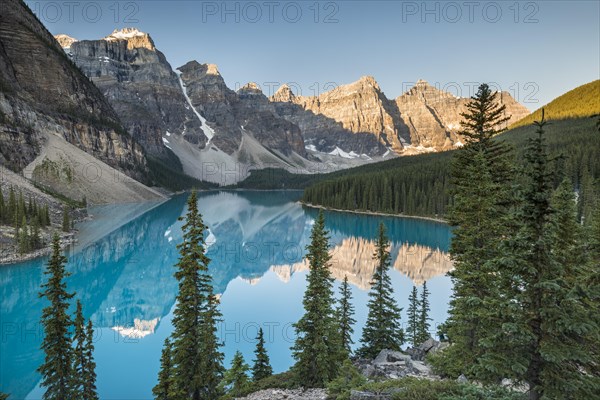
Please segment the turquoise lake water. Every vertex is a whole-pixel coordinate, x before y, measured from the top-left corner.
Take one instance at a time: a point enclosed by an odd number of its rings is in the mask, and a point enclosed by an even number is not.
[[[172,330],[171,321],[177,286],[173,274],[178,255],[176,246],[181,240],[181,222],[177,218],[184,215],[187,195],[180,195],[162,204],[122,205],[98,207],[89,211],[95,219],[79,224],[80,244],[68,250],[68,287],[82,300],[85,317],[91,318],[95,328],[95,359],[97,364],[98,390],[102,400],[121,400],[150,399],[157,375],[162,344]],[[307,270],[304,260],[305,250],[317,211],[297,204],[300,192],[248,192],[208,192],[199,194],[199,207],[207,227],[208,254],[216,293],[220,294],[224,321],[219,329],[227,366],[236,350],[242,351],[247,362],[251,363],[258,327],[263,327],[272,364],[276,372],[286,371],[292,364],[290,347],[295,339],[292,325],[303,314],[302,300]],[[338,281],[347,275],[352,286],[356,311],[355,343],[359,341],[362,325],[366,319],[368,285],[374,266],[371,255],[379,221],[385,222],[392,245],[392,279],[396,297],[403,310],[402,319],[405,323],[408,297],[413,284],[420,285],[426,280],[431,293],[432,336],[436,325],[445,321],[452,283],[445,273],[452,267],[447,254],[451,233],[448,226],[436,222],[406,218],[388,218],[326,211],[327,227],[331,233],[332,272]],[[46,259],[40,259],[0,268],[1,301],[0,312],[0,391],[10,393],[12,399],[41,399],[37,369],[43,359],[43,353],[39,350],[42,334],[38,321],[45,303],[38,295]]]

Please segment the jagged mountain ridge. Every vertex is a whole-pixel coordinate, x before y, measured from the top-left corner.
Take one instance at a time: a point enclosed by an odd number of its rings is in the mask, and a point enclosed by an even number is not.
[[[319,163],[337,169],[376,161],[388,157],[434,151],[448,150],[462,144],[459,133],[461,115],[469,99],[456,97],[421,80],[407,92],[395,99],[388,99],[373,77],[365,76],[356,81],[316,96],[296,96],[286,84],[268,99],[256,84],[250,83],[235,92],[227,86],[216,65],[191,61],[173,71],[165,57],[155,46],[151,36],[132,27],[115,31],[103,39],[78,41],[64,34],[56,36],[70,57],[100,89],[125,123],[129,131],[151,154],[163,155],[168,147],[179,157],[186,173],[197,178],[223,184],[234,183],[245,178],[252,169],[277,167],[304,173],[318,169]],[[511,124],[530,112],[505,92],[501,92],[500,102],[506,105]]]
[[[360,136],[365,134],[376,140],[378,145],[370,148],[358,148],[368,154],[376,154],[384,148],[389,149],[400,155],[424,151],[436,151],[447,150],[462,143],[459,134],[461,115],[470,99],[460,98],[431,86],[425,80],[419,80],[414,87],[394,100],[387,98],[373,77],[363,76],[356,82],[338,87],[321,95],[308,97],[296,96],[287,85],[283,85],[270,99],[277,107],[281,116],[295,122],[301,127],[307,141],[321,151],[330,151],[333,145],[330,140],[332,128],[323,125],[321,130],[313,127],[320,125],[314,120],[327,119],[337,124],[338,132],[350,132]],[[522,118],[529,114],[528,109],[517,102],[506,92],[501,92],[499,98],[500,103],[506,105],[506,115],[510,116],[509,124]],[[335,144],[347,152],[352,150],[345,149],[343,136],[337,134]]]
[[[305,156],[305,150],[300,131],[296,125],[278,117],[274,107],[255,84],[250,83],[242,87],[236,92],[228,88],[223,78],[214,64],[201,64],[196,61],[192,61],[177,69],[181,72],[181,78],[185,85],[187,93],[196,109],[202,112],[215,133],[212,143],[228,154],[238,151],[244,133],[249,133],[268,149],[275,150],[289,157],[293,152],[301,156]]]
[[[187,104],[177,76],[163,54],[156,48],[152,39],[149,35],[136,29],[115,30],[115,31],[103,39],[78,41],[65,35],[56,35],[64,49],[74,62],[97,86],[111,104],[133,137],[140,142],[150,154],[164,157],[166,150],[162,139],[166,132],[186,132],[189,141],[205,144],[206,139],[201,127],[201,123]]]

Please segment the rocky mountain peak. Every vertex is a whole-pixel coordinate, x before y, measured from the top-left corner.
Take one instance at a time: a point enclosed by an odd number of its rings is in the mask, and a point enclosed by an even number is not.
[[[260,87],[254,82],[250,82],[240,88],[237,92],[238,95],[245,98],[245,97],[249,97],[264,96],[262,91]]]
[[[380,90],[380,88],[377,82],[373,76],[362,76],[357,83],[359,83],[362,85],[366,85],[372,87],[377,90]]]
[[[275,102],[293,102],[296,96],[295,95],[291,89],[287,84],[283,84],[274,94],[275,95],[271,96],[270,101]]]
[[[406,98],[410,98],[411,96],[415,96],[421,101],[427,103],[434,103],[448,99],[456,99],[456,97],[450,93],[439,89],[437,87],[433,86],[423,79],[419,79],[414,86],[401,96],[399,98],[405,97]]]
[[[220,76],[221,75],[216,64],[205,64],[207,69],[206,68],[206,73],[210,75],[216,75]]]
[[[66,49],[70,48],[72,44],[78,41],[78,40],[68,35],[64,34],[57,34],[59,35],[55,35],[55,39],[58,41],[62,48]]]
[[[219,81],[223,81],[216,64],[200,64],[197,60],[193,60],[176,69],[185,74],[189,74],[190,76],[194,76],[195,78],[200,79],[207,77],[218,78]]]
[[[155,50],[155,45],[149,34],[140,31],[136,28],[125,28],[121,29],[116,29],[109,35],[104,38],[104,40],[109,41],[123,40],[127,41],[127,45],[128,49],[141,48],[145,48],[151,50]]]

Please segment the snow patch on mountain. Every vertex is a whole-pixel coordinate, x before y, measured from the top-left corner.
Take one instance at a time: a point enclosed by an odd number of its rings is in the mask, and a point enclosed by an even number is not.
[[[353,151],[349,152],[351,153],[346,152],[338,147],[337,147],[332,151],[327,154],[339,156],[343,158],[350,159],[360,157],[358,154]]]
[[[201,128],[203,132],[207,138],[210,143],[215,134],[214,130],[208,125],[206,120],[196,109],[193,105],[188,95],[186,90],[186,86],[183,82],[180,71],[175,71],[178,77],[179,83],[183,94],[189,106],[198,118],[202,124]]]
[[[103,39],[109,41],[116,40],[124,40],[131,39],[135,37],[142,37],[146,35],[145,33],[140,31],[136,28],[125,28],[120,30],[116,28],[111,34]]]

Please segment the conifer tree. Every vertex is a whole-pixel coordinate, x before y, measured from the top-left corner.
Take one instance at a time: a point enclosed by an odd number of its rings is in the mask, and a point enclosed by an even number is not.
[[[49,209],[48,205],[46,204],[44,207],[44,212],[45,226],[50,226],[51,222],[50,218]]]
[[[7,222],[11,223],[15,221],[16,203],[16,199],[14,190],[12,186],[11,186],[9,190],[9,196],[7,208],[7,214],[5,220]]]
[[[200,399],[202,393],[200,362],[201,350],[200,325],[202,321],[203,304],[206,300],[202,292],[200,274],[207,269],[209,261],[205,254],[204,239],[204,233],[205,227],[197,208],[197,198],[195,192],[190,195],[188,202],[188,209],[183,227],[183,242],[178,245],[180,257],[176,267],[175,277],[179,282],[179,287],[173,321],[172,345],[174,389],[178,391],[172,393],[176,399],[183,398]]]
[[[585,286],[573,286],[573,278],[581,275],[578,261],[571,248],[578,245],[571,219],[575,219],[576,212],[574,198],[566,184],[562,186],[552,200],[552,171],[544,137],[544,114],[542,110],[542,120],[536,123],[538,136],[530,140],[525,157],[527,162],[522,193],[523,202],[517,211],[518,230],[515,236],[506,240],[504,264],[515,281],[514,301],[521,307],[505,307],[509,323],[495,328],[503,331],[503,340],[509,344],[510,352],[494,354],[494,358],[504,361],[516,374],[517,379],[528,383],[530,387],[529,399],[534,400],[549,398],[589,398],[600,390],[600,382],[591,373],[598,361],[584,344],[598,342],[598,327],[594,320],[590,320],[583,298],[588,296]],[[559,244],[562,235],[566,236],[567,244]],[[552,201],[563,209],[559,211],[553,207]]]
[[[307,247],[308,252],[309,272],[307,278],[307,287],[304,294],[303,303],[305,313],[294,326],[296,331],[296,340],[292,349],[294,358],[296,362],[292,370],[298,383],[305,388],[323,387],[337,376],[339,364],[343,351],[337,323],[334,313],[333,279],[330,272],[329,235],[325,227],[324,212],[320,211],[311,232],[311,242]]]
[[[250,387],[250,382],[248,374],[250,368],[246,363],[241,352],[237,351],[232,359],[231,368],[225,372],[223,379],[220,385],[222,391],[233,397],[239,397],[246,394]]]
[[[83,315],[81,302],[77,299],[75,317],[73,322],[74,324],[74,335],[72,340],[74,345],[73,354],[72,379],[72,400],[83,400],[83,389],[85,378],[85,371],[87,370],[85,352],[86,340],[85,321]]]
[[[41,323],[45,333],[41,347],[45,355],[44,363],[37,369],[42,376],[41,386],[45,389],[43,400],[62,400],[71,398],[72,356],[72,351],[70,333],[71,319],[68,313],[69,301],[74,295],[67,292],[65,278],[69,275],[65,270],[66,257],[61,252],[59,235],[54,235],[51,256],[44,274],[49,278],[42,286],[40,297],[44,297],[50,304],[43,309]]]
[[[223,365],[224,354],[220,350],[221,344],[218,339],[217,332],[217,324],[222,321],[222,315],[218,308],[219,302],[216,296],[213,292],[212,279],[208,272],[201,274],[202,282],[202,290],[207,299],[201,316],[200,333],[201,346],[200,363],[200,381],[202,385],[202,399],[207,400],[218,398],[221,393],[219,385],[222,379],[224,370]]]
[[[31,195],[28,195],[27,212],[27,216],[31,216],[34,215],[33,202]]]
[[[63,215],[62,228],[63,232],[70,232],[71,230],[71,224],[70,220],[68,207],[65,205],[63,209]]]
[[[259,328],[256,347],[255,352],[255,357],[253,366],[252,371],[252,377],[254,382],[257,382],[272,375],[273,371],[271,366],[269,357],[265,348],[265,343],[263,329]]]
[[[30,245],[29,244],[30,249],[34,250],[39,248],[41,245],[40,229],[39,224],[37,217],[32,217],[31,227],[31,231],[29,239]]]
[[[600,202],[597,203],[592,219],[592,220],[587,229],[588,245],[590,260],[592,264],[600,265]]]
[[[155,400],[170,400],[173,398],[171,395],[173,391],[173,382],[172,359],[172,345],[169,340],[169,338],[167,338],[164,343],[160,363],[160,368],[158,378],[158,382],[152,390]]]
[[[362,346],[357,353],[362,357],[374,359],[383,349],[398,351],[404,342],[404,333],[400,325],[400,316],[401,310],[393,297],[394,293],[389,274],[389,269],[391,263],[389,249],[390,244],[385,232],[384,224],[380,223],[374,258],[377,264],[372,278],[369,296],[367,321],[363,329],[361,340]]]
[[[31,217],[38,217],[38,207],[37,202],[34,197],[33,202],[33,204]]]
[[[0,400],[6,400],[10,397],[8,396],[10,395],[0,392]]]
[[[178,245],[180,257],[176,267],[175,277],[179,282],[179,287],[173,321],[174,330],[172,334],[172,364],[173,378],[171,395],[176,399],[190,399],[195,400],[216,398],[218,385],[221,379],[223,354],[219,352],[219,345],[216,335],[216,324],[221,316],[217,307],[218,303],[212,291],[211,278],[208,272],[209,259],[205,254],[205,243],[204,234],[206,227],[198,210],[195,190],[189,197],[187,205],[188,209],[183,227],[183,242]]]
[[[342,343],[342,346],[346,353],[346,357],[352,353],[351,346],[353,344],[352,335],[354,331],[353,325],[357,322],[354,318],[354,307],[352,303],[352,293],[348,282],[348,278],[346,274],[340,286],[340,297],[338,307],[336,311],[340,331],[340,335]]]
[[[449,317],[445,325],[450,340],[454,345],[442,354],[446,365],[452,366],[455,371],[484,380],[488,379],[480,370],[479,360],[487,350],[484,344],[489,336],[494,336],[498,331],[491,327],[497,326],[499,318],[499,305],[502,301],[500,282],[505,282],[498,277],[498,271],[491,267],[491,262],[498,254],[499,243],[503,237],[509,235],[513,226],[510,221],[511,189],[514,172],[511,161],[511,148],[502,141],[493,138],[504,129],[499,127],[506,123],[505,107],[498,103],[498,93],[493,93],[487,85],[483,84],[467,106],[467,112],[461,114],[463,118],[461,134],[466,138],[466,145],[455,153],[451,164],[452,200],[448,216],[449,223],[454,227],[450,251],[454,266],[451,276],[453,283],[453,294],[450,302]]]
[[[30,240],[29,231],[26,220],[26,217],[23,215],[19,230],[18,231],[18,241],[19,253],[23,254],[30,251]]]
[[[20,189],[17,204],[17,210],[18,220],[20,221],[23,217],[27,215],[26,213],[27,211],[22,191]]]
[[[413,285],[412,291],[409,300],[409,306],[407,311],[408,319],[408,325],[406,330],[408,342],[415,348],[419,343],[419,332],[420,314],[419,316],[420,308],[420,304],[417,287]]]
[[[84,371],[83,388],[83,400],[99,400],[96,385],[96,374],[95,370],[96,366],[93,355],[94,349],[93,338],[94,334],[93,325],[89,319],[86,328],[86,338],[84,351],[85,363],[86,367]]]
[[[424,282],[421,294],[420,304],[419,319],[418,330],[417,335],[419,344],[420,344],[426,341],[431,337],[430,332],[430,325],[429,321],[432,319],[429,316],[430,309],[429,302],[429,292],[427,286],[427,282]]]
[[[20,228],[25,225],[23,223],[23,219],[25,216],[24,209],[22,203],[18,200],[16,203],[15,212],[14,210],[13,217],[15,230],[18,234]],[[22,200],[22,195],[20,192],[20,200]]]
[[[586,229],[587,242],[586,246],[587,262],[587,267],[584,273],[579,279],[578,284],[586,288],[589,296],[584,301],[585,306],[588,311],[588,320],[596,324],[596,326],[600,326],[600,274],[597,272],[600,265],[600,203],[599,201]],[[596,335],[596,338],[588,338],[585,343],[587,351],[596,359],[600,359],[600,340]],[[597,363],[591,368],[593,377],[600,377],[600,364]]]

